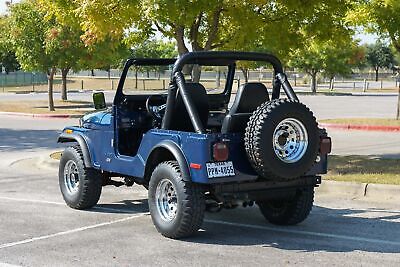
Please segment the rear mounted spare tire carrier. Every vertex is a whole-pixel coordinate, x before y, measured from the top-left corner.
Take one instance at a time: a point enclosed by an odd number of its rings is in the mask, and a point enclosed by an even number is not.
[[[249,120],[245,133],[245,147],[248,158],[251,164],[258,174],[266,179],[277,180],[288,180],[303,176],[309,171],[314,164],[318,154],[320,137],[316,120],[311,111],[303,104],[295,100],[277,99],[267,102],[258,107]]]

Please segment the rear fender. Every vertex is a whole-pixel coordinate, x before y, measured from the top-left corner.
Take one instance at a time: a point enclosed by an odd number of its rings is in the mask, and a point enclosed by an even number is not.
[[[81,148],[84,160],[84,166],[88,168],[92,168],[93,166],[92,161],[92,157],[88,148],[87,142],[86,141],[82,135],[75,133],[68,134],[66,133],[61,133],[59,137],[58,138],[57,142],[60,143],[77,142]]]
[[[164,140],[156,145],[151,151],[146,161],[145,172],[145,180],[149,181],[150,179],[151,173],[156,166],[160,163],[164,161],[173,160],[177,161],[184,181],[191,181],[190,171],[189,170],[187,161],[181,149],[177,144],[170,140]]]

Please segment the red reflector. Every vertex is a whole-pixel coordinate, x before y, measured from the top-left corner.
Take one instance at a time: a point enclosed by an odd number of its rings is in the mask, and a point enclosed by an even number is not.
[[[320,144],[320,153],[323,154],[329,154],[331,151],[332,144],[331,143],[331,138],[329,137],[325,137],[321,139]]]
[[[227,160],[229,155],[229,151],[228,147],[226,143],[221,142],[219,143],[215,143],[213,146],[213,156],[214,160],[219,161],[225,161]]]
[[[201,164],[191,163],[190,164],[190,168],[197,169],[201,169]]]

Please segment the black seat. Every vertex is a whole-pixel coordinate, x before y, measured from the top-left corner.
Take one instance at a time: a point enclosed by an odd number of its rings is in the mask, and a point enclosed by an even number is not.
[[[194,108],[197,112],[201,121],[202,125],[206,128],[208,119],[209,111],[209,105],[207,93],[203,85],[196,83],[185,83],[187,91],[191,98],[193,102]],[[194,128],[190,119],[189,115],[182,99],[181,95],[178,90],[174,109],[172,115],[171,127],[169,128],[172,130],[184,131],[189,132],[193,132]]]
[[[239,88],[232,106],[228,113],[223,122],[221,131],[222,133],[233,132],[244,132],[248,122],[249,118],[259,105],[269,100],[269,95],[266,87],[263,83],[247,83],[243,85]]]

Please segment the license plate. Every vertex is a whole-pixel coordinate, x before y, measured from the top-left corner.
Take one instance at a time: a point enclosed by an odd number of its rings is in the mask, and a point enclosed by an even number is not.
[[[235,174],[232,161],[228,161],[226,162],[216,162],[206,163],[208,178],[214,178],[221,177],[234,176]]]

